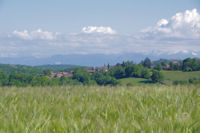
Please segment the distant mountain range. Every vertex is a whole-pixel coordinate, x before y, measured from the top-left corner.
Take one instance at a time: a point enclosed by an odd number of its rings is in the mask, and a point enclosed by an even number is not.
[[[63,70],[64,71],[69,71],[78,67],[88,67],[86,66],[82,66],[74,65],[60,64],[54,64],[56,65],[52,64],[49,64],[45,65],[41,65],[34,67],[36,68],[47,69],[57,71]]]
[[[67,55],[56,55],[51,57],[41,58],[31,57],[33,56],[27,57],[0,57],[0,63],[5,64],[18,64],[25,65],[36,66],[48,64],[54,65],[57,64],[57,65],[62,64],[85,66],[92,66],[90,67],[97,66],[103,66],[104,64],[108,65],[107,64],[113,65],[119,62],[126,61],[132,61],[136,63],[138,63],[145,58],[148,57],[152,60],[158,60],[162,58],[167,59],[184,59],[188,57],[199,57],[200,53],[186,53],[180,52],[182,53],[170,54],[159,54],[155,53],[147,54],[134,53],[120,54],[113,54],[109,55],[99,54],[91,54],[83,55],[79,54]]]

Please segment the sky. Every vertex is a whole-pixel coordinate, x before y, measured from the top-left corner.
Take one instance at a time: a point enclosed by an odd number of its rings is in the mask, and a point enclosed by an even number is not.
[[[119,54],[128,53],[159,54],[164,53],[169,54],[180,53],[190,53],[197,56],[200,54],[200,0],[117,0],[101,0],[99,1],[89,0],[20,0],[0,0],[0,57],[32,56],[40,58],[56,55],[75,54]]]
[[[200,9],[200,0],[101,0],[97,1],[91,0],[27,0],[0,0],[0,14],[1,22],[0,29],[4,32],[8,32],[16,29],[21,30],[27,29],[32,30],[40,28],[51,31],[57,32],[68,33],[79,32],[82,27],[89,26],[109,26],[115,29],[121,33],[131,33],[129,34],[137,33],[141,29],[155,24],[159,19],[164,18],[168,18],[176,13],[195,8]]]

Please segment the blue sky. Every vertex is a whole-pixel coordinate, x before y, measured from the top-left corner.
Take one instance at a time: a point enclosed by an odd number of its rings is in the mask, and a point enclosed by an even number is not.
[[[200,4],[199,0],[98,0],[100,1],[94,0],[1,0],[0,5],[0,13],[1,23],[0,28],[2,32],[8,32],[12,31],[16,29],[21,30],[26,29],[33,30],[39,28],[51,31],[57,32],[68,33],[79,32],[83,27],[88,26],[109,26],[121,33],[128,33],[133,34],[137,33],[142,29],[155,24],[159,19],[164,18],[168,18],[176,13],[195,8],[198,9],[200,8]]]
[[[97,1],[91,0],[12,0],[0,0],[0,57],[22,57],[33,56],[39,58],[57,55],[82,54],[117,54],[138,53],[148,55],[154,54],[159,55],[164,54],[169,55],[181,53],[196,56],[200,56],[200,0],[101,0]]]

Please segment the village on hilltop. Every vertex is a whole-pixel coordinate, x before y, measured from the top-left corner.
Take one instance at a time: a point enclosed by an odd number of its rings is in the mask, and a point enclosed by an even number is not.
[[[50,77],[51,78],[55,78],[53,77],[61,78],[63,76],[68,77],[72,77],[74,72],[74,70],[69,71],[71,72],[57,72],[51,71],[50,74],[51,72]],[[102,67],[86,68],[85,67],[85,71],[86,71],[92,75],[92,74],[101,70],[104,70],[106,73],[108,71],[108,67],[104,64],[104,66]]]
[[[72,70],[68,72],[54,72],[53,69],[50,73],[50,76],[48,77],[52,78],[57,77],[57,78],[61,78],[62,76],[69,77],[73,77],[74,71],[75,70]],[[90,67],[85,68],[85,72],[86,71],[92,75],[92,74],[101,70],[105,70],[103,71],[108,72],[109,70],[108,66],[106,66],[105,63],[103,67],[98,67],[88,68]],[[170,64],[165,64],[161,66],[162,68],[162,70],[170,70],[171,68]],[[180,65],[180,63],[176,60],[172,60],[171,63],[175,65]],[[151,67],[153,67],[152,65]]]

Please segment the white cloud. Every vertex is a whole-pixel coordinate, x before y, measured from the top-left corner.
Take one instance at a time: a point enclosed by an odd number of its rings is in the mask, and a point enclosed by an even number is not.
[[[197,53],[193,51],[192,54],[192,55],[197,56],[198,54]]]
[[[162,19],[158,21],[157,25],[161,27],[161,26],[165,26],[169,23],[166,19]]]
[[[12,34],[17,37],[27,40],[41,39],[42,40],[53,40],[57,38],[55,37],[59,34],[58,33],[54,33],[46,31],[44,31],[40,29],[37,30],[36,30],[29,32],[28,30],[20,31],[15,30]]]
[[[116,34],[116,31],[114,30],[110,27],[101,27],[103,26],[99,27],[93,26],[87,26],[89,27],[84,27],[82,30],[83,33],[92,34],[90,33],[94,33],[109,34]]]
[[[8,56],[7,53],[15,53],[15,56],[29,56],[31,55],[39,57],[46,57],[55,55],[72,54],[117,54],[130,53],[151,54],[157,54],[155,55],[165,54],[167,55],[180,53],[185,54],[192,54],[193,51],[196,50],[195,53],[200,53],[200,46],[199,44],[200,40],[178,40],[174,41],[156,40],[147,40],[139,38],[129,35],[113,34],[115,35],[107,34],[83,34],[79,33],[81,34],[77,34],[63,35],[63,34],[55,40],[41,40],[43,41],[37,40],[25,39],[27,40],[15,38],[0,38],[0,53]],[[22,32],[25,33],[27,32]],[[11,56],[13,55],[8,55]]]
[[[163,37],[171,38],[169,37],[176,38],[193,39],[200,38],[200,15],[197,10],[198,9],[194,9],[192,10],[187,10],[183,13],[177,13],[169,19],[162,19],[158,21],[156,26],[154,27],[152,27],[142,30],[143,33],[146,33],[147,38],[148,37],[150,36],[154,38]]]
[[[0,56],[28,56],[32,55],[40,57],[45,57],[54,55],[73,54],[120,54],[127,53],[154,54],[158,55],[165,54],[163,55],[177,54],[181,53],[181,54],[198,56],[200,53],[200,16],[196,9],[188,10],[183,13],[178,13],[169,19],[162,19],[158,21],[155,27],[151,27],[143,30],[142,36],[137,36],[117,34],[112,28],[108,27],[99,27],[91,26],[83,28],[81,33],[71,34],[65,35],[42,30],[40,29],[32,31],[26,31],[28,30],[20,31],[14,31],[9,37],[0,35]],[[12,55],[10,54],[7,53],[12,53]]]

